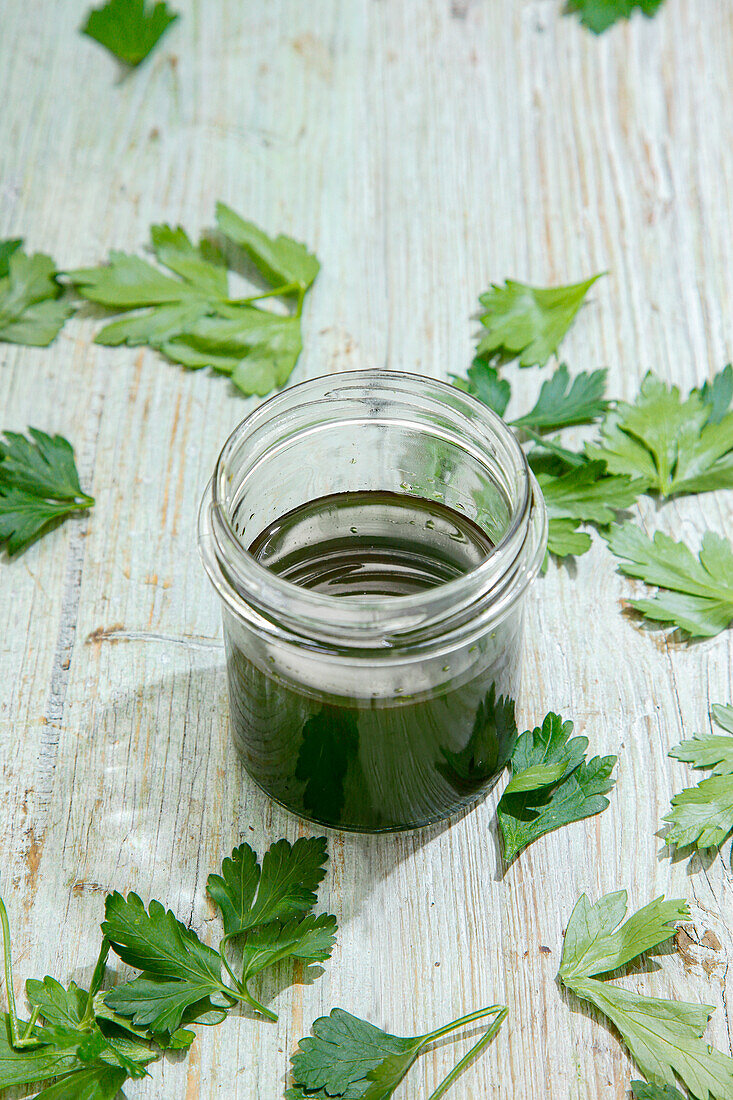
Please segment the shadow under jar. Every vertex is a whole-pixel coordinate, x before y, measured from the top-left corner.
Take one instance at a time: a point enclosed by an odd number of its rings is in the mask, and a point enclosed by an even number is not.
[[[545,554],[547,521],[544,502],[518,443],[504,422],[482,403],[444,382],[388,371],[361,371],[311,380],[285,390],[261,405],[235,429],[222,451],[200,509],[199,538],[204,565],[222,601],[233,737],[246,769],[267,794],[298,815],[334,828],[371,832],[415,828],[456,813],[486,794],[506,764],[515,743],[514,704],[519,686],[524,601]]]

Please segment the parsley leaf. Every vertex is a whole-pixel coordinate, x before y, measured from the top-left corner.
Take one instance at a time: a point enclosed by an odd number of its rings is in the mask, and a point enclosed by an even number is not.
[[[318,261],[304,246],[285,236],[271,238],[220,203],[217,210],[220,231],[245,250],[271,288],[242,299],[230,299],[226,264],[222,252],[205,237],[195,246],[182,228],[155,224],[151,229],[151,250],[167,272],[141,258],[121,252],[112,252],[107,266],[79,269],[66,273],[82,296],[109,309],[126,312],[124,317],[101,328],[95,342],[107,345],[149,345],[188,369],[208,368],[231,377],[233,384],[244,393],[264,395],[288,381],[302,348],[301,317],[304,297],[319,269]],[[289,302],[296,297],[295,311],[283,315],[254,304],[267,298],[282,298]]]
[[[693,844],[698,848],[719,847],[733,830],[733,735],[733,706],[716,704],[712,708],[713,718],[720,727],[727,731],[726,735],[705,735],[681,742],[670,751],[669,756],[691,763],[695,767],[712,767],[712,776],[674,796],[672,800],[672,809],[665,819],[672,825],[666,839],[667,844],[682,847]]]
[[[58,300],[62,292],[53,260],[44,254],[29,255],[22,251],[20,240],[0,241],[0,341],[32,346],[46,347],[53,341],[67,318],[73,311],[72,307]]]
[[[90,509],[95,500],[81,490],[72,447],[64,437],[58,435],[51,437],[37,429],[29,428],[30,439],[18,433],[6,432],[0,440],[0,544],[4,543],[8,554],[14,555],[24,550],[51,526],[73,513]]]
[[[511,396],[511,386],[508,380],[500,378],[498,370],[483,359],[475,358],[464,379],[459,376],[451,375],[453,385],[480,400],[500,416],[504,415]]]
[[[553,519],[566,519],[590,522],[600,525],[608,525],[615,519],[617,511],[628,508],[638,497],[638,485],[625,476],[606,476],[604,464],[600,462],[589,462],[559,473],[550,472],[547,468],[535,460],[532,464],[544,495],[549,517]]]
[[[212,996],[224,994],[223,1002],[228,1007],[237,999],[236,992],[221,981],[222,960],[218,952],[202,943],[198,936],[155,900],[151,901],[147,913],[140,897],[132,892],[125,898],[117,891],[107,897],[102,929],[117,954],[130,965],[144,972],[144,976],[110,990],[105,999],[110,1008],[124,1016],[130,1015],[136,1025],[148,1025],[153,1032],[175,1031],[181,1025],[186,1010]]]
[[[706,381],[699,392],[703,402],[709,407],[708,423],[719,424],[727,412],[733,400],[733,365],[729,363],[710,381]]]
[[[545,718],[542,726],[523,733],[518,739],[510,761],[512,777],[504,791],[497,809],[497,815],[504,842],[504,858],[508,863],[526,846],[543,835],[566,824],[600,813],[610,804],[604,796],[615,784],[612,773],[618,757],[596,757],[587,762],[584,756],[589,743],[586,737],[570,738],[574,724],[551,712]]]
[[[713,637],[733,623],[733,549],[727,540],[709,531],[704,534],[698,560],[684,543],[675,541],[661,532],[656,532],[652,541],[633,523],[613,526],[605,537],[612,552],[621,559],[620,570],[628,576],[637,577],[660,589],[659,594],[651,598],[629,601],[631,606],[649,619],[674,625],[694,637]]]
[[[627,893],[620,891],[604,896],[593,906],[583,894],[575,907],[566,931],[559,977],[565,986],[582,999],[589,1001],[613,1022],[643,1073],[655,1083],[674,1085],[678,1077],[698,1100],[726,1100],[733,1092],[733,1060],[707,1044],[702,1037],[713,1009],[708,1006],[644,997],[597,979],[598,975],[609,973],[670,938],[675,932],[676,922],[690,918],[686,902],[657,899],[620,924],[626,914]]]
[[[610,472],[642,479],[646,489],[665,497],[733,487],[733,411],[728,411],[733,389],[733,381],[726,367],[704,391],[693,389],[683,402],[677,386],[668,387],[651,373],[646,375],[635,403],[619,402],[615,410],[608,415],[601,429],[602,443],[586,447],[589,457],[605,460]]]
[[[652,1085],[645,1082],[637,1081],[632,1081],[631,1086],[634,1100],[685,1100],[682,1094],[674,1087],[667,1085],[662,1086]]]
[[[19,249],[22,245],[22,239],[8,239],[4,240],[0,240],[0,278],[7,276],[9,269],[9,262],[11,255]]]
[[[334,1008],[328,1016],[317,1019],[313,1025],[314,1036],[303,1038],[291,1059],[295,1086],[286,1093],[287,1100],[303,1100],[308,1097],[321,1098],[341,1097],[368,1100],[388,1100],[427,1044],[476,1020],[491,1016],[495,1017],[488,1030],[441,1084],[431,1097],[442,1096],[468,1062],[487,1046],[499,1029],[507,1014],[505,1006],[491,1006],[458,1019],[426,1035],[405,1037],[395,1036],[339,1008]]]
[[[207,891],[221,912],[226,935],[233,936],[274,920],[284,920],[310,912],[316,902],[316,891],[325,874],[325,864],[327,860],[325,837],[315,838],[301,838],[292,845],[286,840],[277,841],[266,852],[260,869],[255,852],[245,843],[233,850],[231,857],[223,860],[221,876],[212,874],[207,881]]]
[[[89,990],[80,989],[73,981],[66,990],[53,978],[47,977],[40,981],[30,979],[26,984],[28,999],[33,1009],[29,1022],[17,1018],[14,996],[9,926],[4,904],[0,898],[0,924],[2,931],[6,993],[9,1012],[3,1013],[0,1028],[0,1089],[56,1078],[61,1079],[38,1095],[59,1099],[78,1100],[83,1097],[96,1100],[114,1097],[128,1077],[139,1078],[146,1075],[145,1065],[158,1056],[147,1043],[120,1037],[117,1027],[108,1033],[102,1029],[107,1023],[96,1019],[95,998],[103,979],[109,944],[103,943]]]
[[[607,371],[603,369],[590,373],[582,372],[572,379],[572,385],[566,364],[562,363],[548,380],[543,383],[536,404],[530,412],[511,422],[515,427],[532,429],[539,432],[550,431],[590,422],[603,415],[609,404],[604,398]]]
[[[498,355],[505,359],[518,357],[520,366],[545,365],[551,355],[555,353],[577,313],[588,290],[601,275],[597,274],[578,284],[552,288],[538,288],[507,279],[503,287],[494,283],[489,291],[481,295],[479,300],[485,310],[480,319],[486,331],[477,348],[477,356]]]
[[[136,66],[145,59],[171,24],[179,18],[179,14],[169,9],[165,1],[150,4],[145,0],[108,0],[103,6],[90,11],[81,32],[97,41],[124,63],[132,67]]]
[[[39,1093],[36,1100],[115,1100],[126,1079],[125,1071],[107,1066],[93,1066],[79,1071],[52,1084]]]
[[[591,545],[591,535],[578,529],[582,522],[605,526],[615,519],[618,511],[627,508],[636,500],[641,487],[640,483],[622,475],[607,475],[604,462],[590,462],[580,455],[578,464],[570,465],[562,450],[559,457],[534,450],[529,454],[529,461],[542,490],[548,513],[548,553],[557,557],[578,556],[588,551]]]
[[[223,202],[217,202],[216,217],[219,230],[232,242],[242,248],[263,277],[273,286],[281,287],[280,294],[296,294],[301,297],[314,281],[321,267],[316,257],[308,251],[304,245],[282,234],[272,239],[251,222],[243,219]]]
[[[650,19],[661,5],[664,0],[567,0],[565,10],[566,14],[579,14],[581,24],[593,32],[599,34],[606,30],[622,18],[629,19],[633,13],[637,9]]]

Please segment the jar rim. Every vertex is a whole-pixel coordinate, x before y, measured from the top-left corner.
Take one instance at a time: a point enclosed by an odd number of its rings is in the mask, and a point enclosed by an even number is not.
[[[287,639],[307,640],[329,647],[384,649],[399,644],[399,638],[426,639],[458,630],[463,639],[471,625],[487,630],[487,610],[491,619],[498,618],[519,598],[538,571],[545,553],[547,521],[543,499],[520,444],[507,424],[483,402],[446,382],[414,374],[384,369],[369,369],[316,377],[279,391],[256,408],[235,427],[222,448],[201,504],[199,516],[199,545],[204,565],[214,586],[231,611],[260,630]],[[511,503],[510,522],[489,556],[469,572],[423,592],[400,596],[372,596],[353,601],[307,589],[282,577],[257,561],[239,538],[225,502],[229,463],[258,429],[286,424],[293,414],[319,402],[327,402],[335,396],[363,402],[365,395],[375,398],[381,392],[389,400],[397,394],[414,404],[417,418],[421,399],[484,432],[512,463],[519,482],[517,500]],[[416,420],[416,426],[430,435],[427,425]]]

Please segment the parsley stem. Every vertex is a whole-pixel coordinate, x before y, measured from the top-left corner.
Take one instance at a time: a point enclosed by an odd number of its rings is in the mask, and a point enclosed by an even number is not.
[[[219,952],[224,966],[232,980],[232,981],[237,992],[230,990],[226,986],[222,986],[223,991],[230,993],[238,997],[242,991],[242,987],[240,983],[226,959],[223,952],[223,947],[226,937],[225,937],[220,946]]]
[[[286,296],[298,293],[301,300],[304,293],[300,283],[292,282],[280,286],[266,292],[247,297],[235,299],[225,299],[226,305],[245,305],[271,297]]]
[[[35,1009],[28,1026],[25,1030],[24,1035],[20,1035],[17,1016],[13,983],[10,931],[6,908],[0,896],[0,924],[2,928],[5,984],[11,1032],[11,1042],[13,1047],[22,1048],[40,1045],[40,1041],[31,1034],[40,1012]]]
[[[256,1011],[264,1016],[269,1020],[273,1022],[277,1022],[278,1018],[276,1014],[261,1004],[250,994],[246,988],[243,988],[240,995],[240,1000],[247,1004]]]
[[[437,1100],[444,1095],[469,1063],[485,1049],[497,1033],[508,1013],[508,1008],[503,1006],[483,1036],[469,1050],[427,1100]]]
[[[422,1036],[424,1045],[435,1040],[463,1026],[476,1020],[484,1018],[491,1015],[497,1015],[506,1014],[506,1007],[502,1005],[493,1005],[473,1012],[457,1019],[432,1032]]]

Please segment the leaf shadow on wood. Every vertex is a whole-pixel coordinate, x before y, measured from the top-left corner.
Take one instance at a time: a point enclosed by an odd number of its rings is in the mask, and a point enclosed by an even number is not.
[[[700,849],[695,848],[693,844],[682,846],[671,846],[663,843],[657,853],[658,863],[668,858],[672,866],[688,860],[686,871],[689,877],[701,873],[707,873],[719,857],[723,859],[722,850],[723,846]],[[660,829],[655,835],[663,840],[671,829],[671,825],[664,829]],[[731,853],[733,857],[733,848]]]

